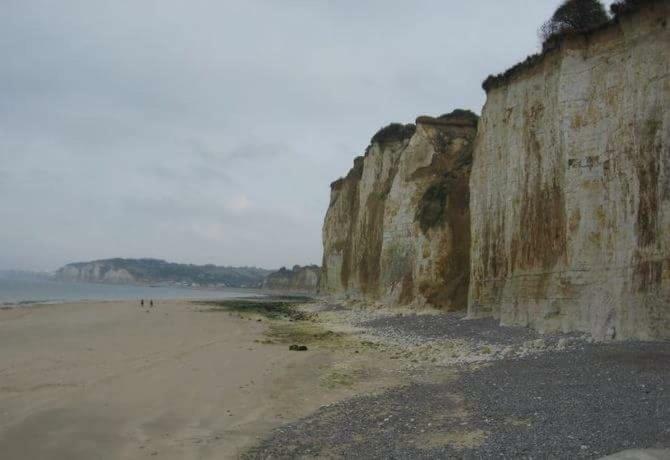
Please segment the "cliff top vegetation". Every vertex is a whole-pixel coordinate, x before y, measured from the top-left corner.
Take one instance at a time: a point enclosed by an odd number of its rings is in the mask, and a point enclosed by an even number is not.
[[[551,40],[560,39],[560,37],[570,34],[587,32],[601,26],[609,21],[609,17],[605,8],[599,0],[565,0],[554,13],[551,18],[542,25],[539,32],[544,44]]]
[[[304,265],[306,266],[295,265],[290,269],[286,268],[288,267],[283,266],[278,270],[275,272],[269,275],[269,276],[274,275],[278,273],[284,273],[297,272],[301,270],[310,269],[314,269],[319,270],[320,266],[313,264],[311,265]]]
[[[436,117],[428,116],[421,116],[417,117],[416,124],[445,125],[468,126],[476,127],[479,120],[479,116],[470,110],[457,109],[451,112]]]
[[[451,112],[439,116],[438,119],[461,118],[468,119],[475,122],[479,121],[479,116],[470,110],[464,109],[456,109]]]
[[[416,130],[416,125],[412,124],[391,123],[377,131],[377,133],[371,138],[371,144],[378,143],[400,142],[410,138],[413,136]]]
[[[542,39],[542,52],[528,56],[525,60],[496,75],[491,75],[484,80],[482,87],[487,92],[503,85],[510,81],[513,76],[540,63],[550,53],[559,48],[566,38],[580,35],[585,36],[616,23],[623,17],[633,13],[648,5],[666,3],[670,0],[618,0],[610,6],[611,17],[606,11],[600,0],[566,0],[559,7],[551,18],[540,27],[539,34]]]

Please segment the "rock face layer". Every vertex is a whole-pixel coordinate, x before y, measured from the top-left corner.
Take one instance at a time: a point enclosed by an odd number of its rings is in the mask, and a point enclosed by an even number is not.
[[[469,193],[468,188],[474,138],[476,134],[477,117],[470,112],[457,111],[438,118],[420,117],[415,125],[392,125],[375,136],[364,157],[357,157],[349,174],[331,185],[331,198],[323,229],[324,254],[321,283],[322,292],[336,296],[377,301],[387,304],[420,305],[426,304],[445,309],[464,309],[467,304],[467,288],[469,280]]]
[[[279,270],[268,275],[263,282],[263,289],[292,292],[313,293],[317,292],[321,272],[321,268],[315,265],[307,266],[302,266],[296,265],[290,270],[283,267]]]
[[[492,315],[505,324],[527,325],[543,331],[586,331],[598,339],[625,338],[670,339],[670,138],[670,29],[668,25],[670,2],[657,2],[588,35],[568,38],[556,49],[546,54],[541,60],[508,76],[507,80],[490,88],[479,126],[470,185],[472,237],[469,315],[475,317]]]

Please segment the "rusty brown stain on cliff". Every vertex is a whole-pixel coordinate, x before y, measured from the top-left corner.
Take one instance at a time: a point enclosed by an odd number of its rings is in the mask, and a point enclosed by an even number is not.
[[[575,114],[571,121],[571,128],[574,129],[579,129],[587,124],[581,114]]]
[[[518,234],[514,235],[511,244],[511,270],[524,269],[551,268],[565,258],[567,245],[565,203],[564,191],[559,181],[561,172],[556,168],[551,172],[552,176],[544,179],[542,165],[542,147],[537,136],[537,127],[541,124],[544,107],[540,104],[535,104],[524,112],[525,119],[523,136],[525,167],[525,188],[520,213]]]
[[[640,137],[641,141],[638,158],[634,160],[637,170],[637,175],[639,186],[639,194],[636,230],[639,247],[644,248],[656,245],[658,234],[659,190],[658,191],[659,168],[661,145],[655,141],[661,125],[659,118],[649,118],[642,127]]]
[[[354,233],[355,225],[359,211],[359,188],[364,166],[364,161],[363,157],[357,157],[354,161],[354,166],[345,179],[348,185],[346,188],[347,209],[350,211],[347,215],[348,219],[348,229],[345,240],[340,243],[342,247],[342,264],[340,276],[340,280],[345,291],[348,287],[353,263],[353,244],[352,237]]]
[[[447,310],[459,310],[467,308],[467,300],[470,278],[470,247],[471,243],[469,202],[470,198],[469,182],[476,129],[472,127],[466,129],[450,127],[440,131],[431,132],[429,138],[436,153],[433,157],[430,167],[418,169],[412,177],[413,181],[432,173],[442,172],[426,189],[437,184],[442,186],[445,194],[441,219],[438,220],[440,227],[446,226],[447,230],[436,248],[436,253],[431,254],[435,261],[435,273],[433,282],[423,281],[418,289],[430,305]],[[429,237],[436,238],[435,233],[428,228],[421,228]]]
[[[575,233],[579,227],[581,220],[581,213],[579,208],[575,208],[572,212],[570,217],[569,224],[569,229],[571,234]]]
[[[538,184],[522,204],[520,216],[521,227],[518,234],[512,240],[511,254],[512,260],[512,269],[552,268],[566,255],[565,213],[565,207],[563,189],[554,181],[552,184],[542,186]]]
[[[470,244],[471,240],[470,225],[469,194],[469,168],[468,173],[461,178],[456,189],[449,195],[446,216],[446,221],[449,228],[449,233],[452,239],[451,252],[448,256],[441,260],[439,266],[440,274],[446,285],[445,296],[448,300],[442,307],[454,310],[467,308],[467,304],[470,274]]]
[[[662,146],[658,138],[662,124],[659,110],[655,110],[640,128],[638,137],[640,141],[637,158],[633,158],[636,170],[639,187],[637,217],[635,229],[640,250],[635,257],[636,263],[633,276],[634,286],[637,292],[648,292],[658,289],[670,276],[670,260],[647,260],[645,256],[651,250],[657,249],[660,231],[658,219],[661,200],[665,199],[665,190],[659,190],[660,169]]]
[[[514,107],[510,107],[510,108],[505,109],[504,114],[502,120],[504,124],[508,124],[511,119],[513,112]]]
[[[483,263],[483,267],[482,277],[486,279],[495,279],[507,276],[507,255],[504,249],[504,244],[503,240],[505,224],[505,219],[504,214],[500,214],[499,219],[486,219],[482,233],[482,243],[481,256]]]
[[[358,260],[358,272],[361,291],[369,296],[378,296],[380,287],[381,263],[381,257],[383,242],[383,230],[386,201],[398,169],[398,157],[394,161],[389,170],[387,177],[371,192],[366,201],[366,218],[359,230],[362,243],[362,251]]]
[[[670,259],[663,260],[650,260],[638,262],[635,268],[633,278],[635,290],[640,293],[651,292],[649,291],[657,290],[661,286],[663,279],[670,277]]]
[[[368,197],[366,201],[366,218],[361,229],[359,229],[362,249],[358,262],[358,277],[361,291],[369,295],[377,294],[379,285],[381,252],[383,243],[382,238],[385,202],[383,197],[373,192]]]
[[[470,229],[469,194],[469,168],[466,168],[454,181],[448,195],[444,213],[444,222],[448,230],[438,245],[438,253],[432,255],[435,259],[435,268],[436,274],[434,282],[422,282],[418,289],[431,305],[446,310],[461,310],[467,308],[467,300],[470,278],[470,244],[471,238]]]

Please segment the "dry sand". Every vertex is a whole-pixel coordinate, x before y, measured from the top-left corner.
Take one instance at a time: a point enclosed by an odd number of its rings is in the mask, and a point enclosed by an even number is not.
[[[387,363],[372,351],[315,347],[306,352],[289,352],[286,344],[259,344],[268,323],[219,312],[204,312],[202,307],[183,301],[163,302],[152,310],[127,302],[83,303],[20,308],[0,311],[0,451],[2,459],[130,459],[141,458],[184,459],[235,458],[273,428],[302,417],[322,406],[364,391],[371,391],[396,384]]]

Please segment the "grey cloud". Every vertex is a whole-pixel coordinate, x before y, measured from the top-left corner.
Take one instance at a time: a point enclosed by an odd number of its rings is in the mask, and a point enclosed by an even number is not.
[[[0,231],[0,268],[54,268],[69,261],[114,256],[149,256],[197,263],[254,264],[272,267],[320,261],[320,226],[329,200],[329,182],[344,174],[378,128],[392,121],[411,121],[419,114],[441,114],[460,106],[479,111],[485,98],[479,83],[490,73],[499,72],[537,49],[536,29],[552,12],[559,0],[485,0],[473,2],[369,0],[364,2],[323,0],[194,0],[92,2],[88,0],[5,0],[1,17],[0,61],[0,206],[4,219]]]

